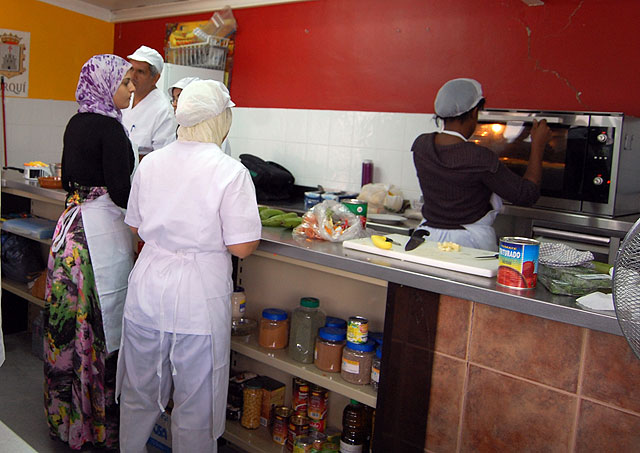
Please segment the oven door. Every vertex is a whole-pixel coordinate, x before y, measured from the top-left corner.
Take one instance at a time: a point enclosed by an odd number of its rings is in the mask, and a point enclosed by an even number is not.
[[[584,115],[554,112],[524,111],[513,112],[509,111],[486,110],[479,113],[478,126],[470,140],[495,152],[503,164],[521,176],[525,173],[531,149],[531,138],[530,133],[534,118],[539,121],[545,118],[552,132],[552,137],[544,152],[542,167],[541,196],[536,205],[540,207],[580,212],[582,207],[583,178],[586,161],[589,130],[589,115]]]

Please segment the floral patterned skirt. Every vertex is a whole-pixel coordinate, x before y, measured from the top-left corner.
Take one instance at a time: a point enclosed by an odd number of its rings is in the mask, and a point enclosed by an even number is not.
[[[51,436],[67,443],[73,450],[92,446],[117,449],[118,441],[119,409],[115,402],[115,384],[117,353],[107,354],[98,295],[81,215],[77,215],[65,226],[65,216],[72,208],[106,193],[106,189],[101,187],[88,188],[80,187],[67,200],[67,208],[58,222],[54,236],[61,238],[61,247],[56,251],[52,249],[49,256],[46,286],[46,304],[44,312],[44,388],[45,410]]]

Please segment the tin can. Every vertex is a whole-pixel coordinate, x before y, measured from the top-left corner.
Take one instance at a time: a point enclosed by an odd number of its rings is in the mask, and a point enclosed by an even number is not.
[[[305,210],[309,210],[310,209],[317,204],[321,202],[321,194],[322,193],[318,192],[309,191],[304,193],[304,204]]]
[[[507,287],[521,289],[528,289],[535,288],[537,280],[539,249],[540,244],[537,240],[519,237],[504,237],[500,239],[499,252],[499,265],[497,279],[498,284]]]
[[[347,341],[354,343],[361,344],[366,343],[368,339],[368,320],[363,317],[355,316],[349,318],[347,328],[347,333],[346,337]]]
[[[308,436],[303,436],[301,437],[297,437],[295,443],[293,450],[293,453],[310,453],[313,446],[313,439]]]
[[[295,377],[293,380],[292,406],[295,413],[306,416],[307,415],[309,394],[309,383],[302,379]]]
[[[347,209],[359,217],[364,229],[366,227],[367,211],[367,202],[362,200],[354,199],[345,199],[340,202],[347,207]]]
[[[301,415],[291,415],[289,421],[288,434],[287,438],[286,445],[287,450],[292,451],[295,444],[296,439],[299,437],[306,436],[309,431],[309,421],[308,417]]]
[[[308,403],[307,414],[309,418],[316,421],[324,419],[326,416],[328,408],[328,391],[322,387],[311,384],[310,389]],[[316,431],[324,432],[324,428],[320,429],[316,429]]]
[[[309,433],[313,432],[324,433],[324,432],[326,428],[326,418],[320,419],[311,419],[310,417],[309,422]]]
[[[288,426],[290,417],[293,413],[292,409],[286,406],[279,406],[274,409],[274,418],[272,426],[272,440],[276,443],[283,445],[285,444],[288,436]]]

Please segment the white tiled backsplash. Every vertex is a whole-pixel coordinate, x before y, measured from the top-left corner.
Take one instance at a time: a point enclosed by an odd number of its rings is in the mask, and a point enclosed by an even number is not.
[[[232,127],[229,136],[233,158],[246,152],[279,163],[291,171],[299,185],[314,186],[321,185],[326,189],[359,191],[361,178],[361,164],[364,159],[372,159],[374,166],[373,181],[397,185],[402,191],[405,199],[419,199],[420,192],[410,148],[418,134],[435,130],[432,114],[415,114],[292,109],[246,108],[235,107],[233,111]],[[60,162],[64,129],[69,119],[77,110],[76,102],[9,98],[6,102],[8,165],[21,167],[23,163],[32,160],[51,162]]]

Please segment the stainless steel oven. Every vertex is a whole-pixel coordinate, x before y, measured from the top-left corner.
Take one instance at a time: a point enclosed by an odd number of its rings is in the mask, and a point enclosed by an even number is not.
[[[527,110],[487,109],[480,112],[479,123],[471,140],[494,151],[502,162],[518,174],[524,174],[527,165],[531,142],[530,131],[534,119],[546,119],[553,135],[544,153],[541,197],[535,206],[565,211],[614,217],[640,212],[640,119],[617,113],[541,111]]]

